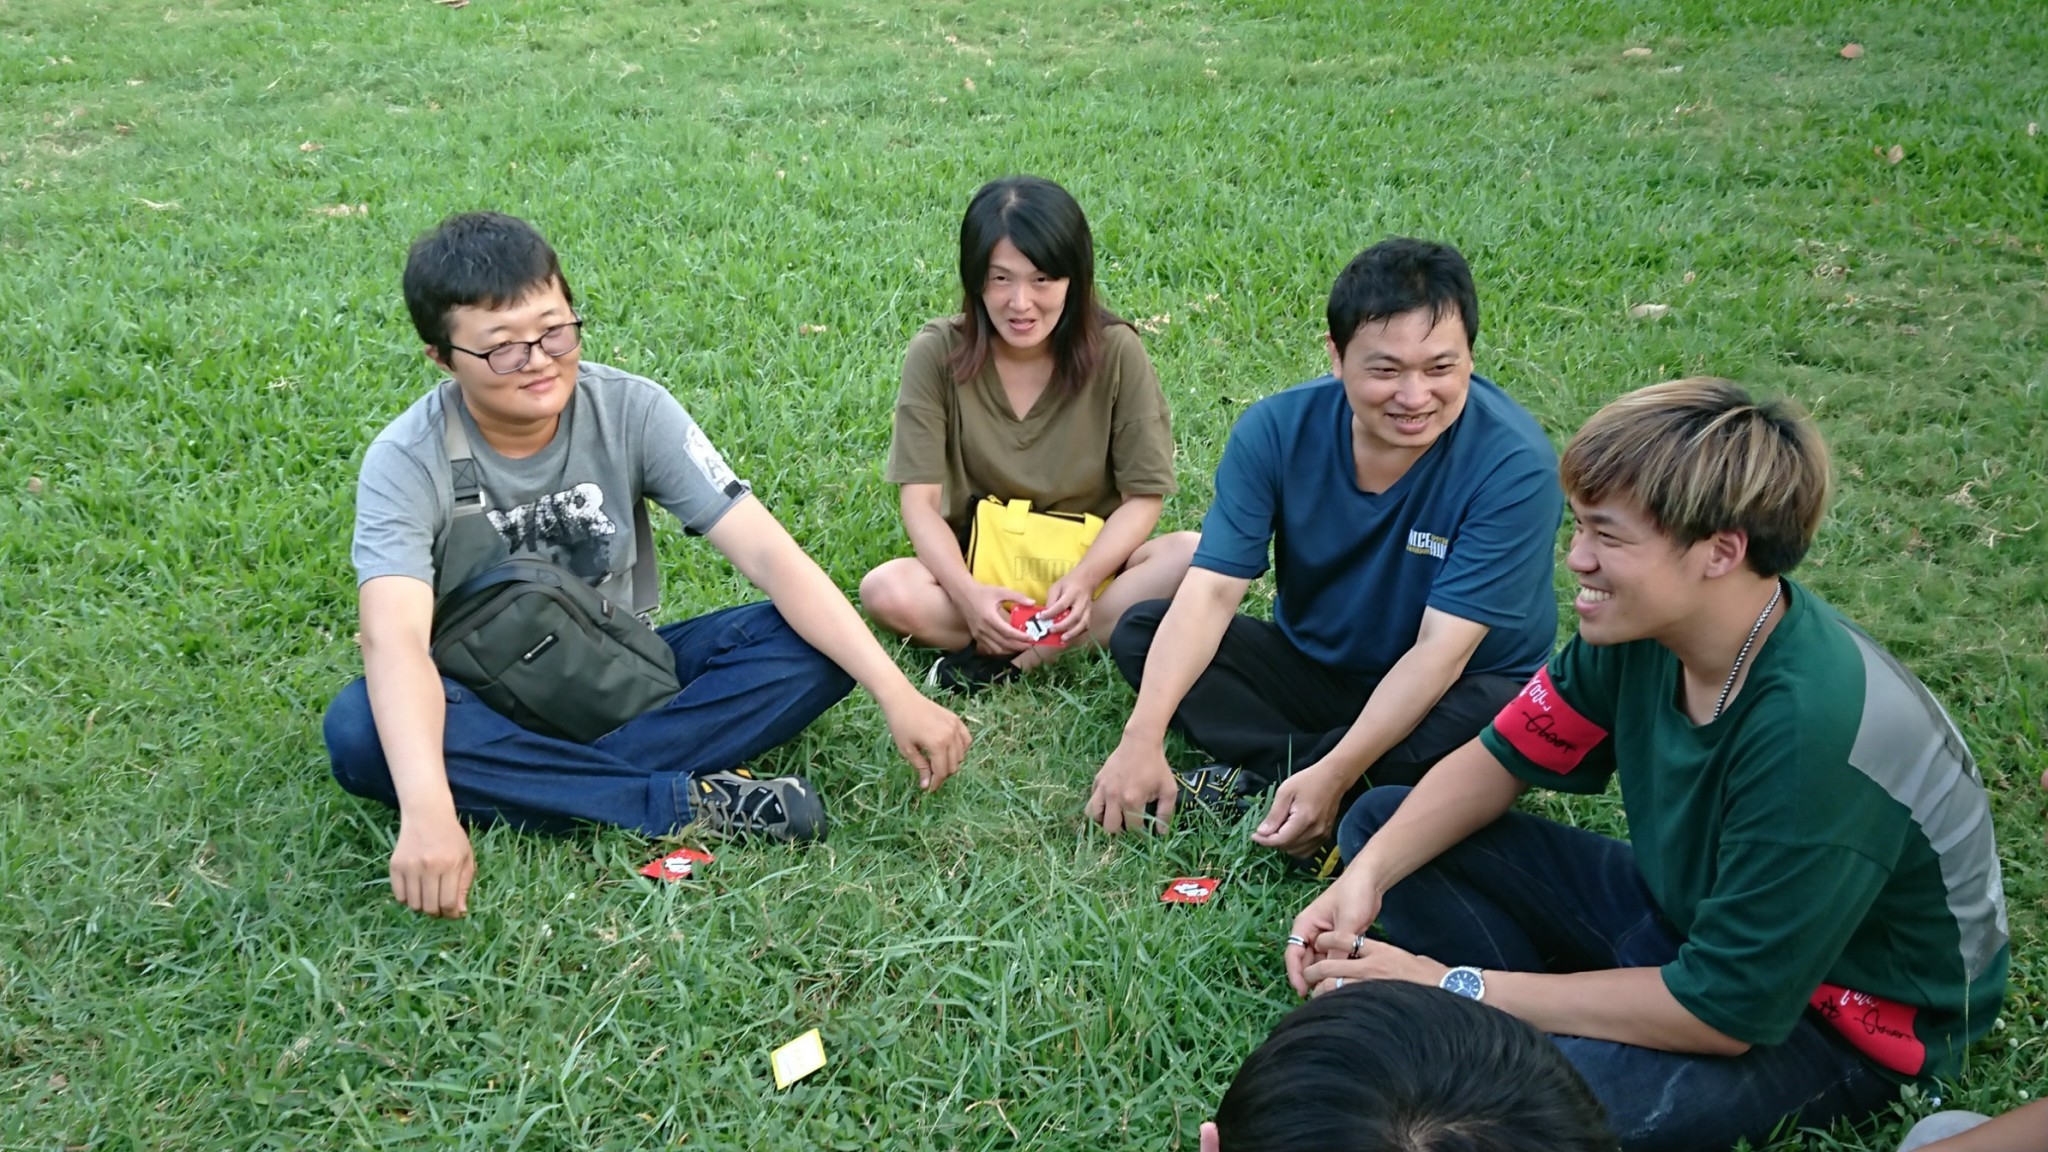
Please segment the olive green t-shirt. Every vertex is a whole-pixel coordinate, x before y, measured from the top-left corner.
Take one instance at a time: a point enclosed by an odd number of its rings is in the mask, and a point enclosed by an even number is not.
[[[1109,324],[1103,334],[1101,363],[1091,379],[1075,391],[1050,386],[1022,420],[1014,416],[992,360],[967,384],[955,383],[945,362],[963,338],[956,317],[929,321],[913,339],[905,356],[886,480],[896,484],[941,484],[943,516],[958,530],[968,522],[973,501],[986,496],[1030,500],[1037,511],[1110,515],[1127,495],[1169,495],[1176,490],[1169,412],[1161,387],[1136,333],[1124,324]]]

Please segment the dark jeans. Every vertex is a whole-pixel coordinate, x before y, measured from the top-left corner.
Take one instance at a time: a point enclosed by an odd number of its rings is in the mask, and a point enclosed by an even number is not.
[[[1323,665],[1297,650],[1273,623],[1241,615],[1233,618],[1210,665],[1201,674],[1175,713],[1172,726],[1215,760],[1240,767],[1260,787],[1267,787],[1323,758],[1349,732],[1380,680]],[[1473,738],[1523,688],[1523,678],[1483,674],[1460,678],[1423,720],[1368,771],[1371,784],[1414,784],[1435,762]],[[1110,651],[1123,677],[1135,687],[1141,682],[1144,662],[1170,600],[1143,601],[1128,610],[1111,638]]]
[[[1526,972],[1564,972],[1661,966],[1674,958],[1683,940],[1654,906],[1628,843],[1512,811],[1397,884],[1384,898],[1379,924],[1393,944],[1447,964]],[[1899,1088],[1816,1017],[1806,1013],[1786,1041],[1730,1057],[1672,1053],[1608,1041],[1556,1035],[1553,1040],[1590,1084],[1627,1152],[1723,1152],[1743,1137],[1760,1147],[1792,1117],[1798,1125],[1824,1127],[1841,1118],[1865,1118],[1895,1099]],[[1389,818],[1409,792],[1408,788],[1375,789],[1354,806],[1339,830],[1339,844],[1347,862]]]
[[[442,678],[447,704],[443,757],[458,814],[473,825],[501,820],[523,828],[560,831],[586,820],[662,835],[691,821],[687,782],[694,775],[731,768],[790,739],[851,690],[853,680],[795,633],[771,604],[755,603],[713,612],[658,629],[675,652],[682,691],[668,702],[587,745],[545,736],[516,725],[452,680]],[[397,800],[362,678],[337,695],[325,715],[324,732],[334,777],[346,791],[396,807]]]

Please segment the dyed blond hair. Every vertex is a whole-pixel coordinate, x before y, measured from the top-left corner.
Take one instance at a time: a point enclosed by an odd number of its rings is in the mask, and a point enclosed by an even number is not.
[[[1828,451],[1816,427],[1800,405],[1783,398],[1758,403],[1732,380],[1694,377],[1646,387],[1612,401],[1592,417],[1573,438],[1560,461],[1560,478],[1567,497],[1585,504],[1623,497],[1640,503],[1663,532],[1682,549],[1719,531],[1742,530],[1748,537],[1747,564],[1760,575],[1773,576],[1792,569],[1807,552],[1820,524],[1831,489]]]

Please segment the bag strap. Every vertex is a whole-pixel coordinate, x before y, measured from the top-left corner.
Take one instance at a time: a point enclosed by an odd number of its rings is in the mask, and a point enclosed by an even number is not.
[[[472,516],[482,513],[486,506],[482,491],[480,474],[461,415],[463,404],[458,388],[451,382],[443,387],[442,398],[444,425],[444,450],[450,462],[455,517]]]
[[[1005,532],[1021,536],[1027,532],[1032,505],[1031,501],[1023,499],[1012,499],[1007,502],[1003,525]]]
[[[653,533],[645,498],[635,498],[634,503],[634,527],[636,542],[636,558],[632,574],[636,602],[628,607],[636,615],[647,617],[659,606],[660,587]]]
[[[443,385],[444,449],[451,465],[454,520],[479,515],[488,507],[481,487],[481,476],[462,416],[464,408],[458,386],[451,380]],[[646,616],[658,607],[660,590],[652,527],[644,498],[635,498],[633,513],[636,548],[636,558],[631,574],[636,600],[629,608],[635,615]]]

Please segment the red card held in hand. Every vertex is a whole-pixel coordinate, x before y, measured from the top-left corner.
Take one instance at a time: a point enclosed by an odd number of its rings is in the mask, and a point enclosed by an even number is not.
[[[1039,619],[1041,608],[1031,605],[1017,605],[1011,611],[1010,622],[1013,627],[1025,633],[1035,646],[1065,647],[1066,643],[1066,634],[1050,631],[1053,625],[1065,619],[1066,612],[1051,621]]]

